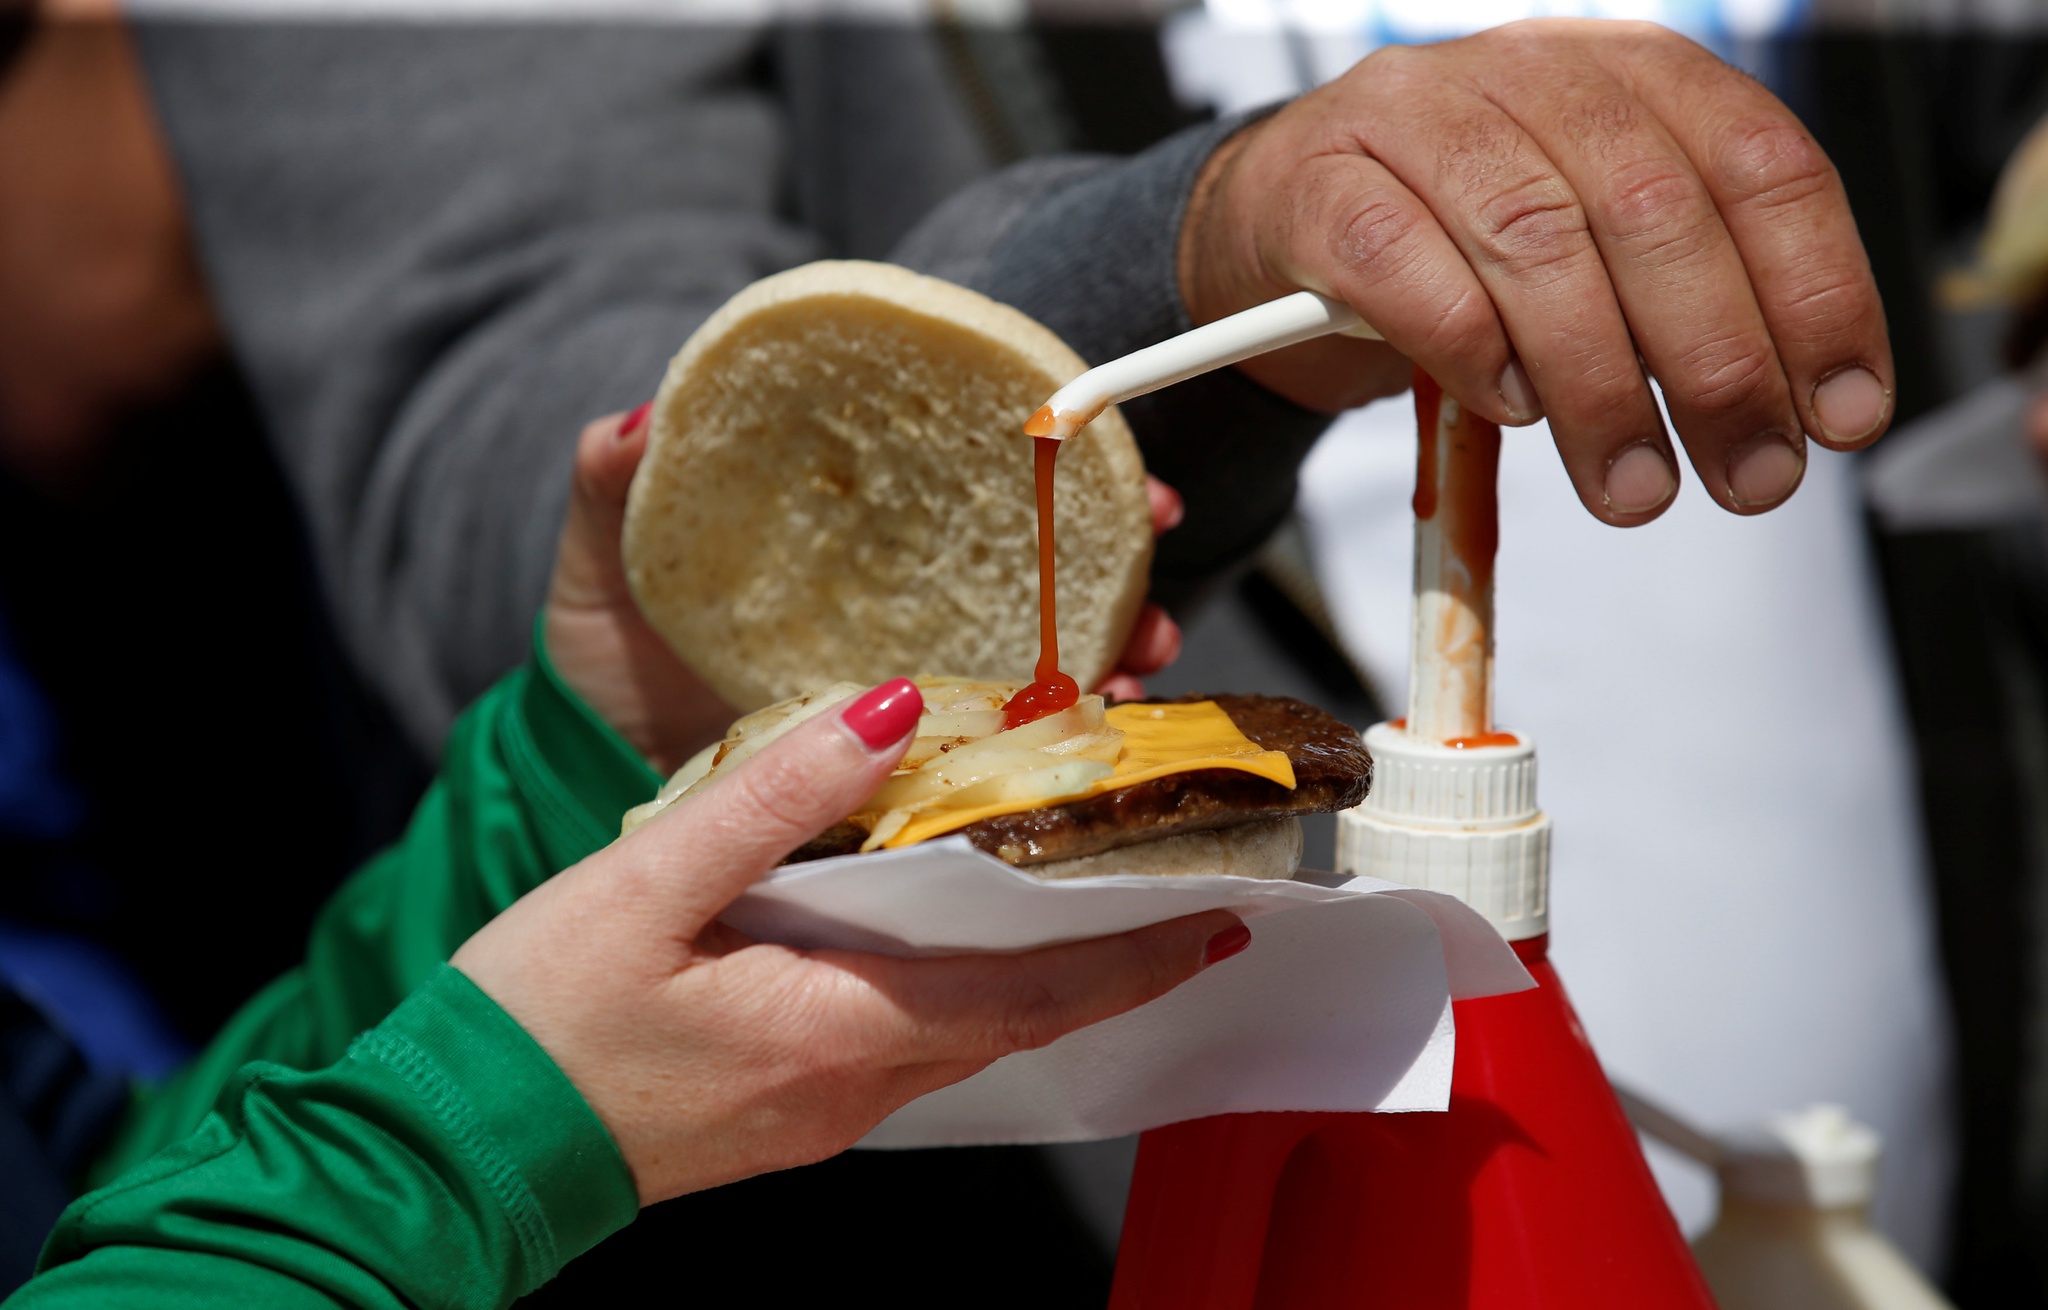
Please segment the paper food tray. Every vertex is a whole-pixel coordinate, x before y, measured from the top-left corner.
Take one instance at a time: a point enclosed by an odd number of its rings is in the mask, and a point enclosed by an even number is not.
[[[1067,1036],[1044,1048],[1008,1056],[963,1082],[926,1095],[886,1119],[860,1145],[893,1148],[1094,1140],[1218,1113],[1283,1110],[1428,1111],[1447,1106],[1454,1040],[1449,1001],[1520,990],[1534,984],[1511,950],[1480,915],[1450,896],[1359,877],[1336,887],[1220,876],[1169,878],[1126,875],[1042,882],[952,837],[900,849],[783,866],[729,907],[723,920],[757,939],[802,947],[837,947],[906,956],[1015,951],[1100,936],[1216,907],[1242,916],[1254,935],[1248,949],[1142,1008]]]

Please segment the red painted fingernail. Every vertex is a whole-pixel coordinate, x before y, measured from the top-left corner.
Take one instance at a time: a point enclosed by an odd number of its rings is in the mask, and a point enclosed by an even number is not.
[[[923,710],[922,695],[908,678],[900,678],[871,689],[853,702],[842,714],[842,720],[870,751],[877,750],[901,740],[914,729]]]
[[[1204,958],[1205,967],[1214,965],[1241,952],[1250,945],[1253,937],[1249,928],[1240,923],[1215,934],[1206,944]]]
[[[653,402],[651,400],[642,404],[628,413],[621,423],[617,433],[621,439],[635,434],[646,421],[651,411]]]

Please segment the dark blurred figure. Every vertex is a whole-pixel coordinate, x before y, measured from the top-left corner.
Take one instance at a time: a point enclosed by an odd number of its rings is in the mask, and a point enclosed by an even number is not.
[[[424,775],[419,764],[352,680],[327,631],[296,517],[222,343],[188,236],[180,199],[122,28],[109,15],[11,5],[0,18],[0,408],[0,1039],[8,1078],[0,1089],[0,1286],[21,1278],[132,1075],[161,1075],[255,989],[297,959],[312,912],[357,860],[394,833]]]

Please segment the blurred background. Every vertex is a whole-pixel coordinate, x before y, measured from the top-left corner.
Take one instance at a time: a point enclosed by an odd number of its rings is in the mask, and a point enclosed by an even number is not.
[[[1616,0],[1217,0],[1189,4],[1064,0],[837,6],[833,21],[934,24],[987,168],[1058,151],[1134,152],[1189,124],[1284,99],[1337,76],[1383,44],[1439,40],[1537,14],[1643,19],[1684,31],[1763,81],[1808,122],[1840,169],[1881,286],[1897,357],[1899,424],[1867,455],[1813,454],[1805,489],[1784,511],[1733,520],[1690,493],[1657,525],[1619,535],[1580,513],[1539,428],[1510,434],[1503,470],[1499,717],[1543,746],[1545,803],[1556,819],[1555,956],[1611,1073],[1717,1129],[1817,1100],[1843,1103],[1887,1138],[1879,1224],[1964,1307],[2048,1304],[2048,518],[2029,422],[2043,313],[2038,286],[1990,272],[1982,249],[2002,169],[2048,108],[2048,0]],[[76,1040],[96,1077],[159,1077],[298,953],[311,915],[347,871],[397,832],[428,775],[427,754],[342,649],[298,508],[215,306],[175,163],[133,44],[138,28],[227,22],[523,24],[572,21],[551,6],[361,0],[338,6],[0,2],[0,972]],[[1186,653],[1155,691],[1260,690],[1314,699],[1359,726],[1402,712],[1413,418],[1400,399],[1343,418],[1310,456],[1295,516],[1251,564],[1185,613]],[[1108,1268],[1133,1146],[1128,1142],[1051,1149],[1036,1158],[1096,1279]],[[1713,1215],[1711,1179],[1653,1148],[1660,1181],[1689,1232]],[[578,24],[701,22],[700,6],[637,0],[578,7]],[[1309,863],[1330,867],[1333,826],[1312,830]]]

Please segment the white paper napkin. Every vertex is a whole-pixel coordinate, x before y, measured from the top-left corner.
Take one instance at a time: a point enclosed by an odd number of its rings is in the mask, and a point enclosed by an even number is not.
[[[883,1122],[861,1145],[892,1148],[1094,1140],[1218,1113],[1276,1110],[1441,1110],[1448,1104],[1453,1046],[1450,1000],[1510,992],[1534,985],[1510,949],[1480,915],[1453,897],[1360,877],[1336,887],[1213,876],[1174,878],[1119,876],[1044,882],[1002,863],[956,836],[906,848],[785,866],[729,906],[724,921],[758,939],[798,946],[851,948],[902,956],[1015,951],[1109,934],[1212,908],[1227,908],[1246,920],[1254,939],[1244,952],[1142,1008],[1074,1033],[1042,1049],[1009,1056],[971,1078],[918,1099]]]

